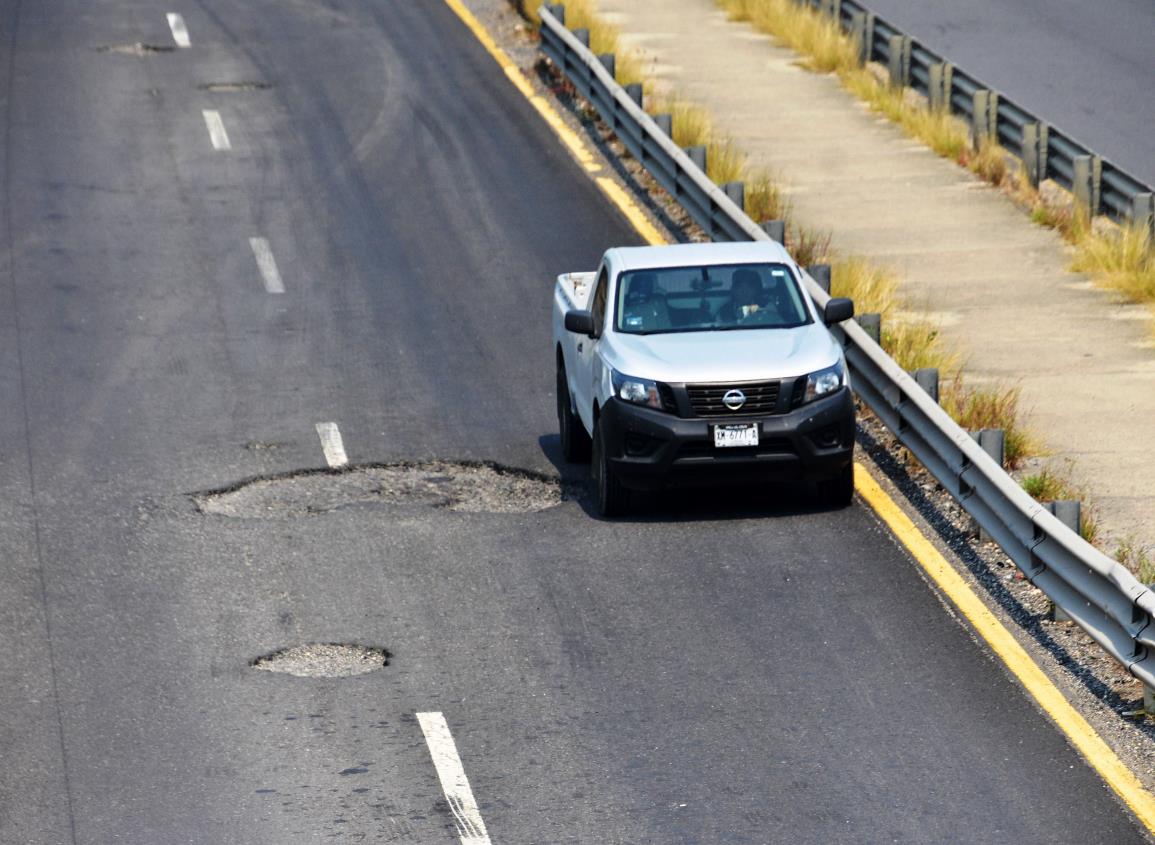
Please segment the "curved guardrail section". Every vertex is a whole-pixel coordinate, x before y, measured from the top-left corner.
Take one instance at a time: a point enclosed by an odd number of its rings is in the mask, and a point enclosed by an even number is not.
[[[1032,498],[853,320],[842,325],[842,339],[856,394],[976,520],[1034,584],[1108,652],[1146,685],[1155,688],[1155,594],[1121,565],[1094,548]],[[625,146],[669,193],[677,198],[693,219],[718,240],[769,240],[769,236],[737,206],[662,130],[614,78],[600,60],[559,19],[561,8],[545,6],[540,9],[542,49],[615,131]],[[823,306],[829,297],[809,275],[805,279],[812,297]]]

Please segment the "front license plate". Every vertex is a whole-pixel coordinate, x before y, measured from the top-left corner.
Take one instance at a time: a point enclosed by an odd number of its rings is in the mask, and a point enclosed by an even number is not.
[[[757,446],[759,442],[759,433],[758,424],[725,425],[714,425],[714,443],[716,448]]]

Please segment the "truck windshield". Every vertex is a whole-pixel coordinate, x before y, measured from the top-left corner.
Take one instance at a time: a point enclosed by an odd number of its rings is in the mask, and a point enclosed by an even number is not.
[[[756,329],[794,328],[810,322],[810,317],[793,274],[786,264],[761,263],[636,270],[623,273],[619,279],[616,298],[615,327],[618,332],[640,334]]]

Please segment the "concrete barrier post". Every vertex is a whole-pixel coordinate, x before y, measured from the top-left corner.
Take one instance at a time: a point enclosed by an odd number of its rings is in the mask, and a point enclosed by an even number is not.
[[[704,145],[687,147],[685,151],[693,163],[704,173],[706,172],[707,158],[707,147]]]
[[[1077,156],[1073,159],[1074,167],[1074,178],[1073,193],[1080,206],[1092,217],[1099,213],[1100,205],[1101,175],[1101,159],[1097,156],[1089,155],[1087,156]]]
[[[1047,509],[1068,528],[1077,533],[1081,533],[1081,503],[1077,500],[1064,500],[1047,503]],[[1054,621],[1068,622],[1073,621],[1069,614],[1055,603],[1051,602],[1051,615]]]
[[[865,333],[876,343],[881,343],[881,315],[877,313],[865,313],[857,316],[856,320]]]
[[[786,220],[770,220],[761,223],[761,227],[773,241],[780,244],[784,244],[785,240],[785,234]]]
[[[865,64],[872,60],[875,16],[872,12],[856,11],[851,13],[850,37],[857,46],[860,64]]]
[[[1155,243],[1155,196],[1151,193],[1141,193],[1133,196],[1130,220],[1133,225],[1139,228],[1146,228],[1152,237],[1152,243]]]
[[[974,92],[973,99],[972,130],[973,146],[977,151],[984,139],[997,140],[996,123],[999,98],[997,92],[981,89]]]
[[[889,54],[888,69],[891,86],[897,88],[908,86],[910,82],[910,70],[912,41],[910,36],[898,34],[889,37]]]
[[[928,395],[934,402],[939,403],[939,370],[936,368],[921,368],[914,371],[913,376],[916,382]]]
[[[807,267],[806,270],[824,292],[829,295],[831,291],[832,272],[830,264],[815,264]]]
[[[725,183],[722,187],[724,192],[731,201],[740,209],[744,210],[744,183],[739,181]]]
[[[932,110],[943,109],[949,111],[951,104],[951,93],[953,89],[953,65],[947,62],[939,62],[931,65],[929,69],[929,105]]]
[[[1049,126],[1040,122],[1024,124],[1022,146],[1024,167],[1031,185],[1037,188],[1046,178],[1049,141]]]
[[[672,115],[668,113],[660,113],[652,116],[659,129],[668,137],[672,137],[673,128],[672,121]]]

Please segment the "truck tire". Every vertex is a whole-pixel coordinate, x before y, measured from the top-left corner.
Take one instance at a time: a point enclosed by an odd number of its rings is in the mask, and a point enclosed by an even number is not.
[[[600,516],[608,518],[625,515],[629,511],[630,491],[621,484],[614,472],[608,458],[603,428],[599,422],[595,422],[592,446],[591,480],[595,507]]]
[[[591,441],[579,417],[573,411],[564,364],[559,358],[557,366],[557,412],[562,453],[565,460],[572,463],[583,463],[589,460]]]
[[[818,493],[821,504],[825,507],[833,509],[840,509],[849,506],[852,502],[854,490],[854,470],[853,463],[850,463],[833,478],[818,483]]]

